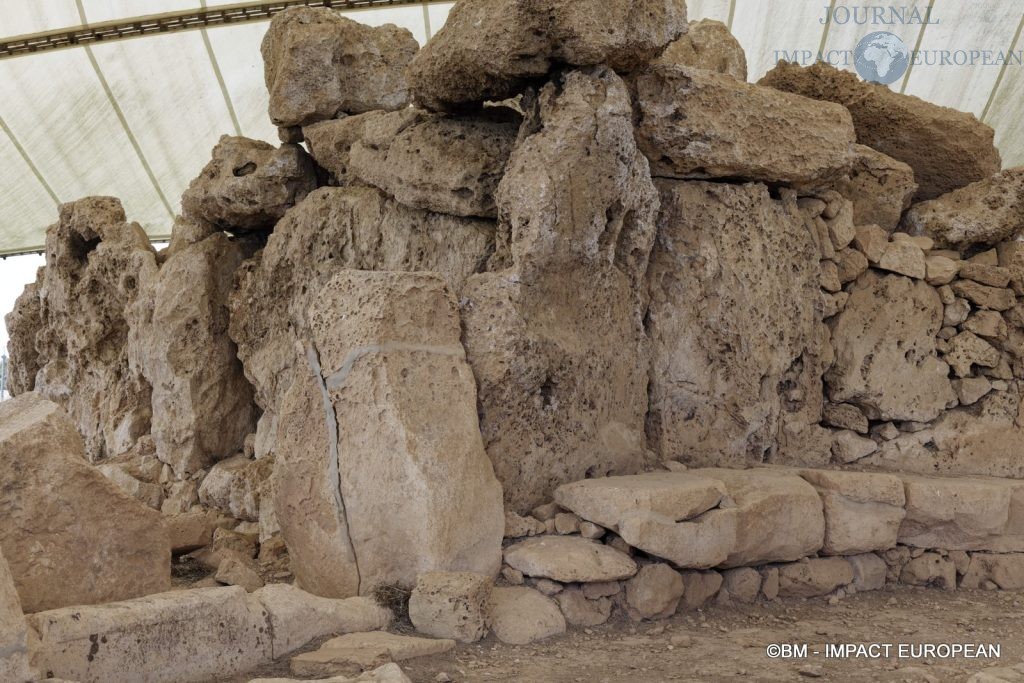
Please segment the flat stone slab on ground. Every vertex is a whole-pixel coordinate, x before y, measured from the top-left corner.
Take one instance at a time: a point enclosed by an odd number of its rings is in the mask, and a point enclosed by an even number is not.
[[[305,676],[345,674],[391,662],[401,661],[417,657],[444,653],[455,647],[455,641],[448,639],[432,639],[398,635],[382,631],[352,633],[328,640],[318,650],[298,655],[291,660],[292,674]]]

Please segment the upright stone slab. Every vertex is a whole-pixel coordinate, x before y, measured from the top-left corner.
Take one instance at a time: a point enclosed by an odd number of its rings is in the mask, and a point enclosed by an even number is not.
[[[521,513],[549,500],[555,486],[589,476],[636,472],[644,462],[643,423],[647,399],[647,340],[642,326],[647,294],[642,282],[653,238],[657,199],[646,160],[635,147],[628,93],[620,77],[605,67],[567,72],[543,87],[527,114],[527,121],[496,194],[502,238],[510,243],[508,268],[471,277],[462,293],[464,336],[468,357],[478,383],[480,424],[486,447],[510,507]]]
[[[773,200],[766,186],[659,180],[662,206],[658,221],[658,235],[647,276],[652,297],[646,323],[652,347],[647,433],[653,448],[663,457],[700,465],[741,465],[787,451],[800,458],[814,451],[806,442],[785,443],[793,432],[820,433],[821,381],[824,359],[821,323],[815,308],[820,298],[817,248],[793,201]],[[823,437],[819,453],[828,453]]]
[[[760,83],[788,92],[844,105],[851,113],[859,142],[911,166],[918,184],[917,201],[931,199],[999,172],[1001,165],[1000,155],[993,143],[994,131],[974,116],[893,91],[887,86],[861,81],[854,73],[820,62],[804,68],[794,63],[781,62],[761,79]]]
[[[340,270],[321,290],[309,310],[310,338],[305,340],[308,369],[287,393],[279,420],[276,512],[300,585],[334,598],[356,593],[368,594],[381,585],[414,586],[417,574],[430,570],[469,571],[495,575],[499,567],[504,522],[500,488],[484,451],[477,423],[473,379],[460,342],[458,308],[451,292],[437,275]]]
[[[36,679],[29,669],[28,636],[28,628],[8,565],[0,551],[0,645],[0,680],[16,683],[25,683]]]
[[[184,246],[166,260],[137,306],[133,322],[132,339],[144,375],[152,386],[152,433],[158,459],[171,465],[178,478],[186,478],[217,461],[241,452],[246,435],[254,431],[256,410],[251,386],[244,376],[235,345],[228,336],[228,297],[232,287],[234,271],[246,256],[243,246],[222,233],[217,233],[197,243]]]
[[[25,612],[34,612],[63,606],[101,603],[149,594],[170,588],[170,542],[160,514],[130,497],[85,460],[83,443],[73,424],[59,406],[32,392],[0,404],[0,520],[0,542]]]
[[[726,178],[778,183],[816,183],[842,177],[850,168],[855,135],[849,113],[842,107],[738,81],[733,77],[700,69],[670,64],[653,64],[631,77],[637,116],[637,139],[639,147],[651,161],[654,176],[681,178]]]

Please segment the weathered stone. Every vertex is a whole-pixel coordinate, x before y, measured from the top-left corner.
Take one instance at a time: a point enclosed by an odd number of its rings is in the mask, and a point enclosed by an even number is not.
[[[743,47],[722,22],[709,19],[689,22],[689,28],[686,33],[667,46],[656,62],[692,67],[729,75],[740,81],[747,81],[747,64]]]
[[[866,256],[861,252],[852,248],[845,248],[837,254],[837,264],[839,281],[843,284],[854,281],[864,272],[868,269],[869,264]]]
[[[625,582],[626,603],[630,609],[631,615],[646,619],[661,619],[670,617],[675,613],[680,599],[684,593],[684,584],[682,576],[666,564],[655,563],[642,566],[634,577]]]
[[[303,149],[297,145],[286,145],[276,148],[265,142],[241,137],[224,135],[213,149],[211,160],[191,183],[182,196],[182,210],[185,218],[209,224],[229,232],[270,229],[295,204],[317,187],[314,165]]]
[[[541,536],[521,541],[507,548],[504,555],[507,564],[529,576],[547,578],[562,582],[598,582],[625,579],[634,575],[638,569],[636,563],[626,555],[608,546],[581,537],[569,536]]]
[[[0,494],[0,543],[26,613],[68,605],[99,603],[158,592],[170,588],[170,545],[160,515],[123,492],[84,460],[84,444],[68,416],[56,405],[32,392],[0,404],[0,481],[5,482]]]
[[[812,558],[779,566],[779,597],[785,598],[798,597],[808,598],[827,595],[839,588],[850,584],[855,580],[852,568],[845,558],[837,557]]]
[[[251,386],[245,379],[235,345],[228,336],[228,298],[232,288],[234,271],[246,256],[244,246],[219,233],[172,253],[160,268],[159,273],[146,284],[133,310],[131,339],[136,348],[137,363],[152,388],[152,433],[158,459],[171,465],[177,477],[182,479],[242,450],[244,437],[255,429],[255,408]]]
[[[0,642],[3,646],[0,650],[0,680],[21,683],[36,679],[29,667],[28,636],[28,628],[10,570],[0,551]]]
[[[998,365],[1000,358],[999,351],[988,343],[971,332],[965,330],[949,341],[949,348],[943,357],[959,378],[969,377],[973,366],[994,367]]]
[[[1005,480],[989,479],[923,477],[914,475],[898,475],[904,480],[906,499],[906,516],[900,527],[898,539],[901,544],[924,548],[937,548],[951,550],[995,549],[994,543],[1005,530],[1009,518],[1014,489]]]
[[[718,594],[718,601],[726,603],[733,601],[744,603],[751,603],[755,602],[760,592],[762,580],[758,570],[748,567],[725,570],[722,574],[723,579],[721,588]]]
[[[990,287],[968,280],[959,280],[952,283],[951,288],[955,294],[968,300],[979,307],[999,311],[1007,310],[1013,307],[1017,301],[1012,289]]]
[[[291,8],[274,16],[261,45],[265,82],[270,95],[269,115],[275,125],[283,127],[301,126],[346,114],[357,114],[379,109],[397,110],[407,106],[408,98],[405,69],[418,51],[418,43],[410,32],[393,24],[371,27],[341,16],[329,8]]]
[[[687,610],[693,610],[701,607],[717,593],[723,582],[722,576],[719,572],[712,570],[708,571],[685,571],[681,573],[684,585],[683,604]]]
[[[767,469],[733,470],[711,469],[693,470],[694,474],[721,479],[725,484],[730,497],[735,501],[738,514],[736,544],[723,566],[731,567],[779,562],[793,561],[814,553],[821,548],[824,540],[825,526],[821,500],[813,487],[796,475]]]
[[[938,255],[930,255],[926,257],[926,278],[928,283],[934,286],[947,284],[955,278],[960,269],[960,264],[952,259]]]
[[[564,633],[566,629],[566,622],[556,602],[531,588],[525,587],[496,587],[492,593],[490,612],[490,620],[493,633],[501,642],[514,645],[523,645]]]
[[[411,679],[405,675],[400,666],[395,663],[388,663],[369,671],[364,672],[354,678],[346,676],[335,676],[324,679],[319,679],[312,683],[412,683]],[[309,683],[310,679],[276,678],[259,678],[250,680],[249,683],[300,683],[302,679]]]
[[[632,77],[637,111],[637,137],[639,148],[651,159],[652,175],[679,178],[736,178],[774,183],[815,183],[844,176],[849,170],[852,158],[850,149],[855,140],[854,128],[848,112],[841,106],[816,101],[756,85],[739,82],[730,76],[671,64],[652,64]]]
[[[914,172],[910,166],[865,145],[855,144],[853,148],[854,159],[849,176],[836,183],[836,189],[844,196],[853,202],[853,217],[856,225],[874,224],[889,232],[895,230],[903,213],[910,205],[918,186],[914,179]]]
[[[905,516],[903,483],[898,477],[884,474],[820,470],[801,470],[800,475],[817,489],[822,500],[825,520],[825,537],[821,553],[829,555],[853,555],[871,551],[887,549],[895,545],[901,522]]]
[[[555,490],[554,498],[559,505],[574,512],[580,517],[615,531],[625,518],[637,512],[647,511],[666,516],[672,521],[681,521],[689,519],[716,507],[726,494],[724,484],[714,479],[692,475],[687,472],[653,472],[635,475],[619,476],[586,479],[561,486]]]
[[[764,185],[659,181],[662,201],[657,240],[648,273],[651,301],[647,322],[652,348],[648,434],[661,457],[698,465],[739,465],[763,460],[768,454],[806,453],[804,443],[786,444],[785,433],[793,426],[817,431],[821,412],[821,339],[814,306],[819,295],[816,249],[793,200],[773,201]],[[799,387],[804,397],[787,397],[775,389],[782,386]],[[822,460],[827,459],[827,443],[822,443]]]
[[[845,310],[830,322],[836,361],[825,376],[831,401],[857,404],[871,420],[915,420],[925,422],[935,418],[955,397],[948,378],[948,366],[937,357],[935,350],[935,336],[941,326],[943,309],[935,290],[926,283],[892,275],[881,276],[868,272],[853,285]]]
[[[840,429],[851,430],[861,434],[868,433],[869,423],[866,417],[860,409],[852,404],[842,403],[825,403],[823,411],[823,422],[829,425]]]
[[[213,466],[204,479],[199,489],[199,498],[203,505],[223,511],[238,519],[259,522],[260,506],[260,487],[271,475],[274,463],[272,458],[259,460],[253,460],[241,455],[222,461]]]
[[[960,588],[973,589],[981,589],[986,581],[990,581],[996,584],[1001,590],[1024,590],[1024,554],[1020,553],[1005,554],[983,553],[971,553],[968,566],[960,583]]]
[[[234,520],[218,512],[199,508],[193,511],[189,511],[177,514],[164,514],[164,525],[168,533],[172,552],[178,554],[193,551],[211,544],[215,530],[219,528],[228,528],[234,524]]]
[[[130,309],[139,296],[140,286],[156,274],[156,255],[140,225],[127,223],[119,201],[109,197],[93,197],[61,205],[59,222],[46,231],[46,266],[39,270],[38,290],[40,327],[34,337],[39,368],[33,388],[43,396],[62,405],[84,438],[87,457],[94,462],[131,451],[138,439],[150,432],[150,387],[131,359],[134,349],[130,344]],[[12,339],[24,334],[15,328],[10,331]]]
[[[863,225],[855,228],[855,236],[853,242],[857,249],[863,253],[871,263],[877,263],[883,256],[888,246],[889,240],[888,235],[885,230],[876,225]]]
[[[322,169],[328,172],[331,184],[345,186],[357,181],[356,177],[350,172],[350,158],[352,146],[361,139],[364,130],[371,124],[388,115],[387,111],[372,111],[367,113],[335,119],[326,120],[303,127],[302,132],[311,156]]]
[[[409,602],[409,617],[418,632],[437,638],[448,638],[467,643],[476,642],[486,635],[488,614],[493,582],[493,576],[468,572],[426,572],[419,575]]]
[[[248,592],[252,592],[264,586],[264,582],[257,571],[249,564],[236,557],[228,557],[223,560],[218,567],[214,578],[218,582],[225,585],[242,587]]]
[[[887,569],[885,562],[880,556],[874,553],[867,553],[844,558],[849,562],[853,573],[852,587],[859,592],[883,589],[885,585]]]
[[[127,471],[122,465],[107,462],[98,465],[97,469],[120,489],[141,503],[156,510],[161,510],[163,501],[164,493],[163,487],[157,483],[151,483],[140,480]]]
[[[972,405],[992,390],[992,383],[987,377],[968,377],[961,379],[953,380],[952,385],[957,394],[960,405]]]
[[[658,513],[640,512],[625,516],[620,524],[619,533],[628,544],[657,557],[669,560],[681,567],[702,569],[719,565],[728,558],[735,546],[737,535],[738,516],[735,509],[715,509],[683,522],[676,522],[670,517]]]
[[[968,261],[964,263],[960,269],[959,274],[961,278],[972,280],[981,284],[997,287],[1005,287],[1009,284],[1011,277],[1011,271],[1007,268]]]
[[[284,398],[276,447],[276,515],[290,552],[293,571],[302,585],[317,594],[342,597],[357,593],[368,594],[381,585],[413,586],[417,575],[428,570],[473,571],[495,576],[501,565],[500,547],[504,526],[500,486],[486,457],[479,434],[472,375],[461,347],[458,308],[450,289],[436,274],[342,270],[321,289],[308,314],[311,336],[304,340],[308,363],[305,374],[293,384]]]
[[[842,287],[838,267],[834,261],[830,260],[824,260],[820,262],[819,279],[819,283],[822,289],[827,292],[833,293],[841,291]]]
[[[905,243],[913,245],[926,252],[930,251],[934,246],[934,240],[929,237],[921,235],[911,235],[905,232],[896,231],[889,236],[893,241]]]
[[[494,194],[503,175],[520,123],[510,109],[496,108],[485,110],[491,116],[471,118],[446,117],[411,108],[374,118],[362,127],[360,137],[350,148],[347,167],[352,176],[379,188],[405,205],[437,212],[462,216],[497,217]]]
[[[290,668],[293,674],[306,677],[356,673],[361,670],[378,667],[389,662],[399,662],[418,657],[441,654],[450,650],[455,646],[455,641],[448,639],[429,639],[388,633],[383,631],[372,631],[363,633],[351,633],[327,640],[317,650],[299,654],[291,659]]]
[[[916,204],[903,217],[902,228],[913,234],[923,234],[933,237],[940,246],[962,249],[976,245],[993,246],[1000,242],[1011,240],[1024,229],[1024,168],[1018,167],[1005,170],[927,201]]]
[[[521,516],[510,510],[505,510],[505,529],[504,534],[505,538],[518,538],[537,535],[543,533],[545,529],[544,523],[537,519],[531,516]]]
[[[820,62],[805,68],[793,63],[781,62],[759,82],[787,92],[837,103],[846,107],[851,113],[859,142],[911,166],[919,187],[915,196],[917,200],[931,199],[999,172],[1002,163],[999,154],[993,143],[994,131],[972,115],[896,92],[885,86],[861,81],[854,73]]]
[[[761,579],[760,596],[766,600],[770,601],[777,600],[779,593],[779,570],[777,566],[767,566],[760,569]]]
[[[588,599],[580,588],[572,587],[567,587],[554,598],[558,604],[568,624],[580,626],[595,626],[605,623],[611,615],[612,601],[606,597],[599,597],[595,599]]]
[[[905,584],[919,586],[932,586],[951,591],[956,589],[956,570],[953,562],[937,553],[928,552],[907,561],[900,574],[900,582]]]
[[[564,535],[579,533],[580,518],[572,513],[558,513],[554,520],[555,532]]]
[[[971,311],[971,305],[964,299],[955,297],[953,302],[944,306],[943,319],[943,325],[946,327],[954,327],[960,325],[968,318]]]
[[[480,429],[509,507],[520,513],[548,499],[557,485],[589,476],[636,472],[644,465],[644,419],[647,404],[648,342],[642,326],[647,291],[642,282],[653,238],[658,201],[644,157],[635,149],[628,93],[620,79],[605,67],[567,73],[542,88],[536,108],[531,108],[523,131],[537,131],[520,139],[496,194],[501,224],[509,230],[511,267],[471,278],[462,293],[463,337],[479,389]]]
[[[531,580],[532,585],[540,592],[545,595],[551,597],[561,592],[564,588],[564,584],[544,578]]]
[[[199,562],[203,567],[212,572],[216,571],[224,560],[231,558],[241,559],[246,565],[252,565],[251,560],[257,555],[256,540],[254,535],[247,534],[224,527],[216,527],[213,532],[213,539],[209,545],[189,554],[189,557]]]
[[[860,436],[847,428],[833,433],[833,440],[831,450],[834,459],[842,463],[851,463],[868,456],[877,450],[877,444],[871,439]]]
[[[612,2],[551,0],[528,2],[521,0],[461,0],[452,9],[444,25],[412,61],[408,73],[410,88],[417,103],[434,110],[463,108],[490,100],[503,100],[522,91],[530,79],[546,75],[556,63],[583,66],[606,64],[619,71],[629,71],[659,55],[665,46],[687,30],[685,4],[674,0],[616,0]]]
[[[893,240],[887,246],[881,257],[876,264],[879,269],[890,271],[918,279],[925,279],[927,272],[927,266],[923,250],[917,246],[908,242]]]
[[[369,270],[421,270],[438,272],[457,293],[467,276],[482,269],[494,248],[494,224],[488,221],[447,216],[404,207],[371,187],[320,188],[280,220],[260,256],[246,262],[236,275],[237,286],[230,299],[230,335],[235,342],[247,376],[256,388],[256,400],[264,411],[257,430],[259,451],[272,452],[277,430],[276,414],[296,368],[305,373],[306,361],[295,345],[308,336],[308,307],[338,268]]]
[[[7,348],[9,361],[6,390],[12,397],[35,389],[36,376],[42,364],[36,346],[36,337],[42,328],[41,307],[38,282],[42,281],[42,272],[37,271],[36,282],[29,282],[15,301],[13,309],[5,315],[4,320],[7,332],[9,336]]]

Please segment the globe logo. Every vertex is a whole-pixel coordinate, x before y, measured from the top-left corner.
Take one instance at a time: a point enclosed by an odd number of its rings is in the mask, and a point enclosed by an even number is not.
[[[892,32],[878,31],[867,35],[859,41],[854,51],[855,65],[857,71],[864,80],[888,85],[896,81],[906,72],[909,62],[909,50],[902,40]]]

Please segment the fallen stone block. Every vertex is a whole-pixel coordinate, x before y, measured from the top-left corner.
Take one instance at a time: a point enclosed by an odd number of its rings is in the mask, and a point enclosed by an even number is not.
[[[495,576],[500,568],[504,519],[500,487],[483,447],[478,426],[473,376],[461,346],[458,308],[452,292],[436,274],[341,270],[320,292],[308,315],[312,336],[305,340],[308,367],[288,390],[278,420],[275,512],[299,583],[317,594],[340,597],[371,594],[380,585],[412,587],[423,571],[472,571]]]
[[[36,678],[29,666],[28,635],[28,628],[8,565],[0,551],[0,644],[0,680],[16,683],[26,683]]]
[[[182,211],[185,218],[208,224],[218,229],[233,232],[271,229],[287,210],[316,188],[315,166],[302,148],[297,145],[287,144],[277,148],[265,142],[237,136],[222,136],[213,150],[211,160],[191,183],[182,196]]]
[[[969,589],[980,589],[984,587],[986,582],[990,581],[1003,590],[1011,590],[1015,591],[1024,590],[1024,554],[1018,553],[999,554],[975,552],[971,554],[968,566],[960,582],[959,587]]]
[[[524,645],[564,633],[566,629],[566,622],[557,603],[533,588],[523,587],[495,587],[492,593],[490,612],[491,627],[494,634],[501,642],[514,645]]]
[[[647,511],[663,515],[674,521],[687,520],[716,507],[726,494],[724,483],[713,479],[695,476],[687,472],[653,472],[635,475],[617,476],[586,479],[561,486],[555,490],[554,499],[561,507],[571,510],[582,518],[612,530],[617,530],[623,519],[639,511]]]
[[[891,233],[896,229],[903,213],[911,204],[912,199],[918,189],[913,170],[909,165],[865,145],[857,144],[853,146],[854,158],[849,176],[838,181],[835,187],[845,197],[853,202],[853,218],[856,225],[874,224]]]
[[[0,490],[0,542],[25,612],[35,612],[71,604],[93,604],[159,592],[170,588],[170,543],[159,512],[145,506],[122,491],[86,461],[83,442],[71,420],[59,406],[32,392],[0,403],[0,480],[5,484]]]
[[[885,86],[861,81],[855,74],[820,62],[806,68],[793,63],[781,62],[761,79],[760,83],[788,92],[837,103],[846,107],[852,116],[858,142],[912,166],[919,188],[915,197],[917,201],[932,199],[955,189],[986,178],[1000,170],[1001,158],[993,143],[994,131],[972,115],[896,92]]]
[[[488,628],[487,619],[493,583],[493,576],[466,572],[425,572],[419,576],[410,598],[408,607],[410,620],[419,632],[435,638],[447,638],[467,643],[476,642],[485,636]]]
[[[637,564],[625,554],[609,546],[577,536],[540,536],[521,541],[507,548],[504,553],[505,563],[528,576],[546,578],[565,583],[572,582],[600,582],[627,579],[637,572]]]
[[[444,653],[456,646],[454,640],[420,638],[393,634],[381,631],[351,633],[328,640],[317,650],[300,654],[291,659],[290,666],[292,674],[304,676],[330,676],[338,674],[352,674],[390,662],[399,662],[414,658]]]
[[[896,545],[900,525],[906,513],[904,509],[905,499],[903,481],[894,475],[824,470],[801,470],[799,475],[815,487],[822,499],[825,522],[825,537],[821,553],[829,555],[852,555],[891,548]]]
[[[1011,168],[998,173],[930,200],[915,204],[904,216],[901,226],[907,233],[931,236],[939,246],[963,250],[976,245],[993,246],[1004,241],[1011,240],[1024,229],[1024,168]]]
[[[358,114],[378,109],[397,110],[407,106],[408,100],[405,69],[419,49],[417,41],[409,31],[393,24],[371,27],[344,17],[327,8],[290,8],[275,15],[261,45],[265,79],[270,98],[269,116],[278,127],[302,126],[347,114]]]
[[[752,180],[773,183],[822,183],[846,175],[851,167],[851,147],[856,141],[851,115],[843,107],[739,81],[727,75],[677,65],[653,64],[631,77],[637,111],[637,141],[640,148],[651,161],[652,175],[676,178],[722,178]]]
[[[659,63],[676,64],[727,74],[740,81],[747,81],[747,64],[743,47],[722,22],[709,19],[704,19],[697,21],[691,21],[687,32],[668,45],[656,61]]]
[[[845,558],[837,557],[813,558],[778,566],[779,588],[778,595],[783,598],[798,597],[807,598],[828,595],[838,588],[851,584],[854,580],[854,574],[851,565]]]
[[[730,496],[737,506],[736,544],[723,565],[727,567],[794,561],[817,552],[824,545],[825,523],[821,501],[814,487],[795,474],[774,471],[766,469],[732,470],[709,468],[692,470],[693,474],[723,480]]]
[[[417,103],[432,110],[465,109],[489,100],[497,101],[514,96],[523,90],[531,79],[544,76],[557,64],[580,66],[606,64],[620,72],[629,71],[658,56],[665,46],[687,30],[685,4],[671,0],[616,0],[612,2],[551,0],[528,2],[521,0],[462,0],[453,7],[444,25],[414,58],[408,72],[410,88]]]

